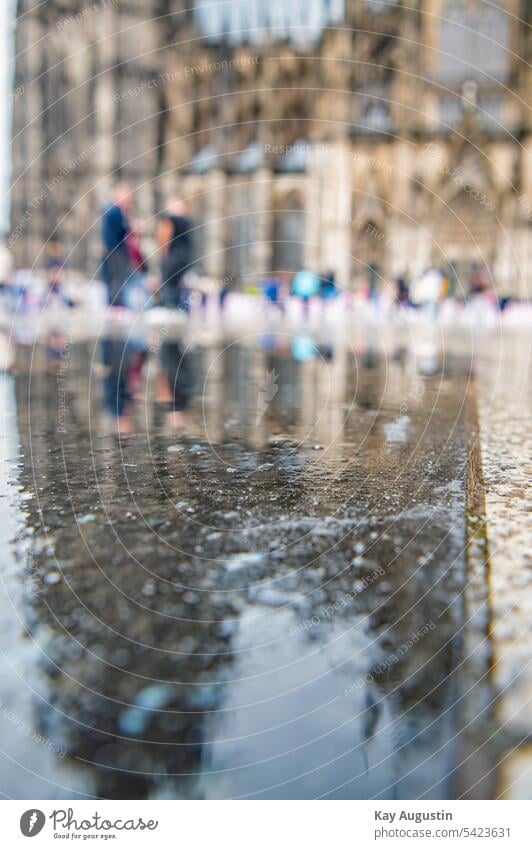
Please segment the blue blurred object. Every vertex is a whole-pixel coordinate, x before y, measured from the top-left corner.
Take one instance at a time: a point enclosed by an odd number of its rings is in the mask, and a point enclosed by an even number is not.
[[[271,302],[276,304],[280,301],[280,296],[281,282],[275,278],[266,279],[263,283],[263,292],[265,297]]]
[[[305,300],[307,300],[317,294],[320,289],[320,282],[319,278],[314,272],[307,270],[301,270],[295,274],[292,283],[292,290],[295,295]]]
[[[319,351],[311,337],[301,335],[293,338],[291,345],[293,357],[297,362],[304,363],[313,359]]]
[[[334,272],[330,272],[322,278],[320,285],[320,297],[324,300],[332,300],[338,296],[339,292],[336,286]]]

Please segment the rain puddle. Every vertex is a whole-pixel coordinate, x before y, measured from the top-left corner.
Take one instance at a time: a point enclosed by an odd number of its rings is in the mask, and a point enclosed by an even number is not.
[[[469,360],[451,355],[426,374],[410,348],[316,342],[311,347],[272,334],[213,346],[170,344],[148,354],[118,338],[71,346],[67,368],[58,373],[45,347],[18,350],[14,376],[5,378],[12,398],[12,436],[7,465],[12,485],[30,496],[8,508],[15,521],[5,542],[17,567],[3,591],[23,624],[11,625],[12,657],[21,659],[20,678],[4,679],[2,702],[24,712],[24,722],[49,743],[39,759],[19,734],[10,744],[18,781],[31,769],[38,776],[35,797],[89,795],[113,798],[238,797],[267,798],[450,798],[457,755],[456,720],[463,611],[467,439],[464,401],[469,377]],[[167,381],[161,392],[160,359]],[[10,723],[0,716],[4,738]]]

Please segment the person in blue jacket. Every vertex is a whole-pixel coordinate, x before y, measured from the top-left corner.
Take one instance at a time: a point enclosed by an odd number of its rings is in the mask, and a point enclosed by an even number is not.
[[[126,184],[120,184],[115,191],[113,203],[104,212],[102,218],[102,234],[103,252],[102,273],[107,292],[108,303],[113,306],[122,306],[124,302],[125,285],[133,270],[128,244],[128,237],[130,233],[130,225],[129,221],[134,205],[134,196],[130,187]]]

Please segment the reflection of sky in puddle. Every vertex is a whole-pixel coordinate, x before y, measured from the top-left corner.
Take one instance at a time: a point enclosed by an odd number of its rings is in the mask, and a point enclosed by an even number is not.
[[[391,721],[386,706],[372,710],[379,715],[373,720],[371,703],[363,686],[346,697],[345,692],[354,679],[365,674],[371,649],[369,638],[359,628],[348,632],[334,623],[328,630],[326,643],[320,646],[318,639],[290,638],[291,629],[297,621],[293,613],[286,610],[276,611],[257,621],[255,608],[242,614],[234,647],[236,658],[233,673],[235,681],[219,715],[211,723],[216,742],[206,751],[204,783],[207,795],[229,797],[255,795],[266,798],[312,798],[339,787],[337,798],[355,798],[379,791],[368,770],[370,761],[378,762],[390,756],[393,750],[393,737],[374,736],[377,723]],[[269,646],[273,636],[284,638],[274,646]]]
[[[410,421],[410,417],[402,415],[398,417],[393,421],[389,423],[385,423],[383,426],[386,440],[392,443],[398,442],[399,443],[405,443],[408,438],[408,433]]]

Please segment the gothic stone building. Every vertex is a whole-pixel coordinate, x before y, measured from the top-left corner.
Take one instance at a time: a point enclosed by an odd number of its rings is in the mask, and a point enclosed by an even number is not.
[[[397,275],[412,276],[429,264],[439,264],[460,282],[474,263],[492,271],[499,293],[526,296],[532,261],[529,245],[532,216],[532,125],[529,106],[532,9],[526,0],[294,0],[196,0],[18,0],[15,85],[23,94],[14,101],[12,239],[18,263],[38,264],[44,242],[58,237],[69,255],[69,265],[94,275],[99,263],[98,216],[117,179],[126,178],[137,186],[138,211],[151,228],[168,192],[178,191],[188,204],[193,220],[198,264],[210,275],[236,274],[251,284],[267,272],[307,267],[335,272],[340,285],[353,289],[369,279],[388,280]]]

